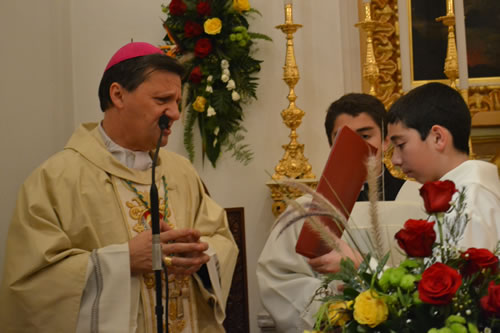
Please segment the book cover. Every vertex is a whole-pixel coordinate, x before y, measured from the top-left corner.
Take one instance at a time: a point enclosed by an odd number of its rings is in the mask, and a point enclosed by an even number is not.
[[[316,190],[331,202],[348,219],[349,216],[366,179],[367,173],[365,162],[369,156],[376,153],[376,149],[361,138],[358,134],[348,127],[344,126],[339,131],[332,146],[327,162],[324,168]],[[295,248],[296,252],[307,257],[312,258],[320,256],[329,252],[330,250],[320,239],[316,232],[312,230],[308,223],[304,223]],[[333,220],[325,217],[320,217],[321,221],[330,228],[330,230],[340,237],[342,235],[342,231]]]

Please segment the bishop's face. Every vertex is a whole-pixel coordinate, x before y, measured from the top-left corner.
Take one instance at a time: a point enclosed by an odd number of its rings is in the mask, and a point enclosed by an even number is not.
[[[178,120],[180,115],[178,105],[181,98],[181,80],[178,74],[162,71],[154,71],[133,91],[129,91],[123,90],[122,101],[122,107],[119,118],[121,130],[121,142],[124,147],[134,151],[149,151],[155,149],[160,133],[160,129],[158,123],[160,116],[164,114],[170,118],[170,122],[168,128],[164,130],[161,146],[165,146],[171,133],[171,127],[174,121]]]

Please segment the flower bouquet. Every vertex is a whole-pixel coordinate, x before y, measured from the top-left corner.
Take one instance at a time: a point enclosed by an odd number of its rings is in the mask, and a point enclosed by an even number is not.
[[[256,39],[272,40],[265,35],[249,31],[248,14],[259,12],[252,8],[247,0],[171,0],[168,6],[163,6],[163,11],[168,15],[163,24],[167,32],[164,49],[168,55],[180,58],[187,70],[187,75],[183,80],[183,98],[181,106],[185,119],[184,144],[192,162],[194,158],[193,129],[197,120],[201,136],[203,157],[207,156],[214,168],[222,150],[231,152],[235,159],[246,164],[253,156],[247,144],[242,144],[244,129],[241,124],[243,117],[242,104],[256,98],[257,78],[253,74],[260,72],[260,62],[251,55]]]
[[[500,252],[498,248],[493,252],[487,249],[470,248],[463,250],[459,246],[469,219],[466,209],[465,190],[458,191],[452,181],[437,181],[424,184],[420,190],[429,216],[427,220],[408,220],[395,236],[398,245],[406,254],[406,259],[396,267],[385,267],[390,254],[380,256],[376,260],[369,255],[363,255],[363,261],[357,268],[351,259],[342,259],[338,273],[324,275],[322,287],[317,290],[313,299],[322,303],[316,316],[315,332],[393,332],[452,333],[500,332],[500,280],[498,256]],[[317,202],[316,215],[326,215],[333,218],[335,214],[328,212],[327,204],[311,192]],[[343,281],[343,293],[332,292],[330,286],[332,281]],[[317,222],[310,221],[320,233],[325,233]],[[304,217],[311,217],[308,212]]]

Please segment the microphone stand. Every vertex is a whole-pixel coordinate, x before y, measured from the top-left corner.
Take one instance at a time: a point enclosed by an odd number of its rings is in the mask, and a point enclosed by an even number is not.
[[[161,275],[162,271],[162,253],[160,239],[159,205],[158,190],[155,181],[155,170],[164,129],[166,129],[170,120],[166,115],[162,115],[159,120],[160,134],[153,160],[152,167],[152,182],[150,190],[150,199],[152,228],[152,265],[155,277],[156,293],[156,302],[155,311],[158,333],[163,333],[163,315],[162,292],[162,279]],[[167,291],[168,292],[168,277],[166,267],[165,268],[165,272]],[[168,314],[166,314],[166,331],[168,332]],[[167,295],[167,310],[168,308],[168,294]]]

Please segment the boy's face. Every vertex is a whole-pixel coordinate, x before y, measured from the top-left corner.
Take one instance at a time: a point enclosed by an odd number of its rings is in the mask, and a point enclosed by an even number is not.
[[[428,135],[426,139],[422,140],[418,131],[412,128],[408,128],[400,122],[388,125],[388,136],[394,147],[392,159],[393,164],[399,167],[406,175],[415,179],[422,184],[429,181],[434,181],[440,178],[436,171],[433,167],[434,153],[432,142],[432,135]]]
[[[366,113],[360,113],[359,115],[354,117],[350,115],[346,114],[342,114],[337,117],[334,124],[332,135],[332,141],[334,140],[337,133],[343,126],[347,126],[354,131],[359,135],[367,142],[376,148],[377,148],[377,158],[381,161],[382,155],[382,137],[380,128],[370,116]],[[380,174],[382,170],[381,163],[378,164],[377,172]]]

